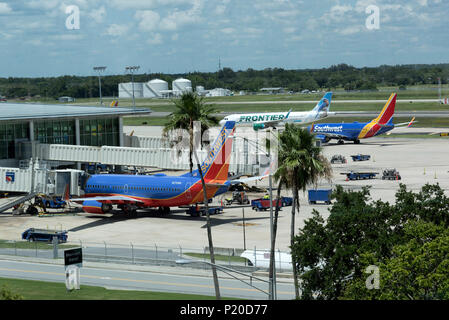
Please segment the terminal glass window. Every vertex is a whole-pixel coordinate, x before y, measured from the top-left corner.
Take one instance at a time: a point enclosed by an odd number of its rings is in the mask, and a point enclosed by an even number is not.
[[[16,154],[16,142],[19,141],[29,140],[29,123],[28,122],[24,123],[7,123],[9,124],[0,123],[0,159],[11,159],[15,158]]]
[[[42,143],[49,144],[75,144],[75,120],[56,120],[54,121],[49,121],[35,122],[35,139]]]
[[[80,145],[95,146],[102,146],[106,145],[111,146],[119,146],[119,118],[105,118],[101,119],[80,120]]]

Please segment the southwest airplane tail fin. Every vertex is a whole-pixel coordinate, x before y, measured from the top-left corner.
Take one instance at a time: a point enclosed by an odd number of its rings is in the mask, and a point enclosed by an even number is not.
[[[218,136],[212,146],[206,158],[201,165],[201,169],[205,180],[222,180],[226,181],[228,178],[228,174],[231,155],[233,141],[232,141],[236,123],[235,121],[227,121],[221,130]]]
[[[326,112],[330,110],[330,108],[332,97],[333,92],[327,92],[323,97],[317,104],[313,110],[311,111],[316,112],[322,112],[326,111]]]
[[[217,138],[211,146],[211,148],[206,158],[201,165],[201,169],[205,180],[221,180],[226,181],[228,177],[229,166],[232,148],[232,141],[236,123],[235,121],[227,121],[222,128]],[[191,173],[187,173],[181,176],[188,177],[199,177],[198,170],[195,170]]]
[[[375,120],[374,118],[374,122],[382,126],[383,125],[390,123],[392,123],[393,118],[395,110],[395,106],[397,97],[397,93],[393,93],[387,102],[379,115]]]

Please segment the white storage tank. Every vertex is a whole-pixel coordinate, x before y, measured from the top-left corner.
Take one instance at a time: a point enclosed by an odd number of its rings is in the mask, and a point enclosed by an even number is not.
[[[172,86],[173,94],[176,96],[182,95],[183,92],[192,92],[192,84],[190,80],[182,78],[179,78],[172,82]]]
[[[133,82],[128,82],[130,83],[120,83],[119,86],[119,98],[132,98],[133,96]],[[134,82],[134,97],[137,98],[142,98],[143,96],[143,83],[135,82]]]
[[[162,92],[164,92],[168,91],[168,84],[166,81],[159,79],[153,79],[143,85],[143,97],[148,98],[161,98],[162,96]]]

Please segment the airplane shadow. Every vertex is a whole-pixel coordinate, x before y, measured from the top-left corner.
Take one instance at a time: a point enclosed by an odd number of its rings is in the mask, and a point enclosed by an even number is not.
[[[200,228],[207,228],[206,216],[197,217],[193,217],[185,213],[185,211],[180,209],[181,210],[172,210],[170,214],[161,216],[157,210],[151,210],[139,211],[134,217],[119,213],[119,211],[113,212],[112,215],[86,215],[85,218],[90,220],[94,220],[83,225],[77,226],[67,231],[71,232],[75,232],[110,224],[126,221],[144,218],[153,218],[166,219],[178,221],[199,221],[204,223]],[[231,217],[227,218],[225,213],[219,215],[223,218],[218,219],[213,216],[210,217],[211,227],[227,224],[239,222],[243,220],[241,216],[238,217],[234,215]],[[255,217],[245,217],[245,222],[264,220],[269,219],[269,214],[265,216]],[[281,210],[279,217],[280,219],[282,211]]]
[[[384,142],[368,142],[362,143],[358,145],[351,143],[340,144],[336,143],[322,145],[325,147],[334,147],[347,145],[351,145],[360,146],[367,145],[372,146],[370,145],[377,146],[375,145],[383,147],[388,146],[395,146],[406,145],[406,144],[402,142],[390,141],[386,141]]]

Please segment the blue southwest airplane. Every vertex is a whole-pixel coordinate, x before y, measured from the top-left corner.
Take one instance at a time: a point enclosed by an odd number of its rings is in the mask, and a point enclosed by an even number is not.
[[[92,175],[82,184],[85,192],[84,198],[70,200],[74,202],[82,203],[84,211],[90,213],[107,213],[112,211],[114,204],[126,213],[134,214],[138,208],[158,207],[160,213],[170,213],[170,207],[195,204],[204,201],[202,184],[198,170],[179,176],[168,176],[164,174],[146,175]],[[231,184],[262,178],[256,177],[239,180],[228,180],[228,172],[235,126],[235,121],[228,121],[222,128],[205,160],[201,165],[201,169],[205,181],[208,199],[227,192]]]
[[[397,94],[393,92],[378,117],[369,122],[365,123],[354,122],[352,123],[321,123],[310,126],[307,128],[313,133],[315,133],[316,137],[325,143],[329,142],[332,139],[338,139],[338,144],[343,144],[345,140],[348,141],[352,141],[356,144],[359,144],[361,139],[365,139],[387,133],[396,127],[407,125],[409,127],[411,126],[415,118],[413,118],[410,122],[397,124],[393,124],[393,116],[394,116]]]

